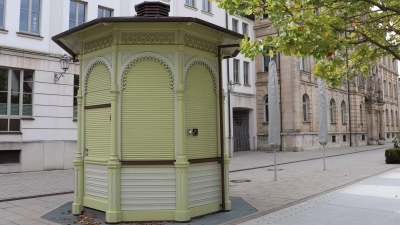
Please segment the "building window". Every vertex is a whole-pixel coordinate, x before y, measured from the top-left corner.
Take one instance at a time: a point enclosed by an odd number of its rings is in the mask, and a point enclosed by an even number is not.
[[[336,136],[332,136],[332,142],[336,142]]]
[[[273,54],[275,55],[271,58],[268,54],[264,56],[263,57],[263,72],[268,72],[269,70],[269,64],[272,60],[276,60],[276,54]]]
[[[362,141],[365,141],[365,135],[362,135]]]
[[[387,95],[387,90],[386,81],[384,81],[383,84],[384,88],[383,86],[383,95]]]
[[[302,71],[306,71],[307,67],[306,69],[306,58],[304,57],[302,58],[300,58],[300,70]]]
[[[86,6],[84,3],[70,0],[70,4],[69,23],[69,29],[73,28],[82,24],[85,22],[85,16]]]
[[[386,126],[389,126],[389,114],[387,109],[386,112]]]
[[[394,127],[394,117],[393,110],[391,110],[391,126]]]
[[[248,33],[248,24],[244,23],[242,23],[242,34],[244,35]]]
[[[269,115],[268,100],[268,95],[267,95],[264,100],[264,122],[268,123],[269,121]]]
[[[1,150],[0,153],[0,164],[13,164],[20,163],[20,154],[21,150]]]
[[[345,124],[346,122],[346,105],[344,101],[342,101],[341,106],[341,116],[342,124]]]
[[[304,97],[302,99],[303,105],[303,122],[307,122],[309,121],[308,118],[308,113],[309,99],[307,95],[306,94],[302,96]]]
[[[362,128],[363,122],[363,114],[362,105],[360,105],[360,122]]]
[[[211,2],[208,0],[203,0],[202,3],[202,10],[207,12],[211,13]]]
[[[35,34],[39,34],[40,11],[40,0],[21,0],[20,9],[20,32],[30,33]]]
[[[30,70],[4,69],[0,68],[0,131],[20,131],[20,117],[28,116],[32,116],[32,105],[33,75],[34,71]]]
[[[239,63],[240,61],[236,59],[233,59],[233,73],[234,83],[239,83]]]
[[[185,4],[190,6],[195,7],[195,0],[185,0]]]
[[[5,5],[4,1],[6,0],[0,0],[0,30],[1,28],[4,29],[4,11]]]
[[[390,138],[390,134],[388,132],[387,137],[388,138]]]
[[[343,135],[343,142],[344,142],[348,141],[346,140],[347,136],[345,135]]]
[[[396,110],[395,115],[396,127],[400,126],[399,125],[399,119],[398,116],[399,118],[398,113]]]
[[[335,122],[335,101],[332,99],[331,98],[330,105],[330,122],[333,123]]]
[[[113,10],[111,9],[104,8],[100,7],[98,7],[98,18],[107,17],[112,17],[112,14]]]
[[[263,14],[261,19],[266,19],[270,16],[268,14]]]
[[[388,96],[391,97],[392,95],[391,88],[391,84],[389,81],[388,88]]]
[[[73,101],[73,118],[75,119],[77,118],[78,110],[77,103],[77,99],[76,97],[78,93],[79,87],[79,75],[74,75],[74,91],[73,96],[74,94]]]
[[[234,19],[232,19],[232,29],[234,32],[238,32],[238,21]]]
[[[243,80],[244,78],[243,83],[246,85],[250,84],[249,83],[249,62],[243,62]]]

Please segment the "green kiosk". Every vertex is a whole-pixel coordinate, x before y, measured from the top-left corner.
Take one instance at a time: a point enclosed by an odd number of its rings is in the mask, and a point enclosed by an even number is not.
[[[51,38],[81,64],[78,96],[78,149],[74,160],[75,180],[74,202],[72,208],[73,214],[81,214],[84,206],[106,212],[106,222],[166,220],[187,221],[194,217],[214,212],[231,210],[231,203],[229,197],[229,158],[225,152],[224,115],[221,63],[222,59],[236,56],[243,35],[196,18],[186,17],[168,17],[169,5],[158,2],[144,2],[135,6],[137,13],[136,17],[118,17],[98,18],[57,35]]]

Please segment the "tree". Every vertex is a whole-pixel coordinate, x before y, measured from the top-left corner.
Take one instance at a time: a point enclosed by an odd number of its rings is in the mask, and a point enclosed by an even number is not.
[[[318,61],[313,72],[317,77],[323,78],[330,84],[334,86],[339,85],[345,80],[347,74],[350,79],[359,74],[367,76],[370,69],[378,59],[384,56],[388,56],[395,60],[400,60],[400,1],[396,0],[251,0],[211,0],[219,3],[218,7],[225,9],[231,14],[237,14],[241,16],[254,14],[258,18],[264,15],[268,15],[268,19],[272,22],[272,26],[279,30],[279,36],[268,36],[261,40],[248,41],[247,35],[242,42],[240,49],[245,56],[253,59],[257,54],[272,55],[274,51],[281,52],[286,55],[302,56],[312,56]],[[346,58],[348,58],[348,66],[346,66]]]

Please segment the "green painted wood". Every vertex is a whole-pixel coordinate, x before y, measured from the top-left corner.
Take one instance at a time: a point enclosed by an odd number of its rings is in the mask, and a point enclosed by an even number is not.
[[[192,136],[186,135],[186,152],[188,159],[194,159],[218,157],[218,140],[217,107],[217,96],[214,89],[214,82],[211,72],[204,66],[199,64],[193,66],[187,74],[187,90],[185,94],[185,124],[186,130],[193,128],[198,128],[199,136]]]
[[[165,67],[158,62],[152,61],[143,61],[134,65],[127,71],[125,81],[125,87],[122,92],[122,153],[121,151],[122,160],[161,160],[174,159],[174,92],[171,88],[171,76]]]
[[[89,151],[89,156],[101,159],[106,159],[110,156],[111,146],[111,128],[110,119],[111,107],[103,108],[85,109],[85,146]],[[101,64],[97,64],[88,75],[86,87],[85,106],[108,104],[110,103],[110,76],[105,66]]]

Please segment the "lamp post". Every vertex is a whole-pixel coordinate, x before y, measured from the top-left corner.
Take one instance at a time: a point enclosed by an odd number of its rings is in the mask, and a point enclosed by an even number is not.
[[[55,83],[62,77],[63,77],[66,72],[69,68],[71,61],[72,61],[70,57],[65,54],[61,57],[60,61],[61,69],[64,71],[61,73],[54,73],[54,83]]]
[[[232,147],[231,138],[232,138],[231,131],[231,113],[230,100],[230,96],[234,89],[235,85],[235,83],[231,80],[230,80],[227,85],[228,87],[228,121],[229,133],[228,131],[229,139],[229,154],[231,154],[231,145]]]

